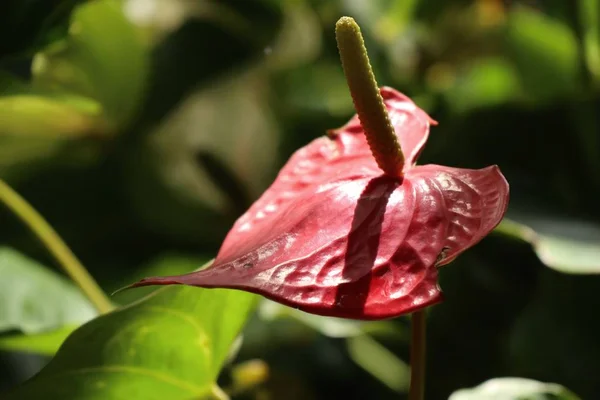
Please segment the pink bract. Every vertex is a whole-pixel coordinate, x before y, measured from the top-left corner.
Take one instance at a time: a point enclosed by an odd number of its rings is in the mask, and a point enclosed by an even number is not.
[[[147,278],[131,286],[182,284],[211,288],[217,287],[239,289],[260,294],[275,301],[315,314],[356,319],[384,319],[412,312],[441,301],[437,267],[448,263],[486,236],[501,220],[507,208],[509,193],[508,184],[496,165],[477,170],[431,165],[415,166],[416,160],[427,140],[432,119],[407,97],[391,88],[383,87],[381,92],[406,159],[403,179],[384,176],[373,159],[358,118],[354,117],[344,126],[298,150],[283,168],[270,188],[236,222],[226,238],[213,264],[206,269],[179,276]]]

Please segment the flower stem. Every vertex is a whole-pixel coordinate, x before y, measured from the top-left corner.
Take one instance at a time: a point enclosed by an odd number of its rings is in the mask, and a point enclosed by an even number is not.
[[[0,202],[4,203],[38,238],[61,266],[67,275],[75,282],[90,301],[100,313],[105,313],[113,310],[113,305],[109,299],[57,233],[39,213],[23,198],[2,180],[0,178]]]
[[[409,400],[424,400],[425,367],[426,357],[426,310],[420,310],[411,314],[411,332],[410,355],[411,376],[409,396]]]
[[[378,165],[387,175],[401,177],[404,164],[404,156],[390,120],[371,67],[360,28],[352,17],[341,17],[336,24],[336,38],[342,64],[353,102],[373,155]]]

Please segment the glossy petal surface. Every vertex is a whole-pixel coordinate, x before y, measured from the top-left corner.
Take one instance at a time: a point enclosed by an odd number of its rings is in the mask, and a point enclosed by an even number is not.
[[[325,137],[317,139],[293,155],[270,188],[234,225],[225,240],[213,265],[207,269],[181,276],[148,278],[132,286],[182,284],[206,287],[225,287],[251,291],[311,313],[357,319],[383,319],[409,313],[442,300],[437,283],[437,267],[447,263],[480,240],[500,222],[508,203],[508,184],[496,166],[478,170],[459,169],[435,165],[413,166],[427,139],[431,119],[408,98],[392,89],[382,88],[382,94],[406,157],[403,180],[383,176],[372,157],[357,118]]]

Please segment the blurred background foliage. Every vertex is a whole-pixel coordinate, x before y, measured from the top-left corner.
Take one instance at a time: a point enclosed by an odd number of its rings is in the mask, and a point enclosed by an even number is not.
[[[0,7],[0,176],[28,199],[53,225],[107,291],[145,275],[185,273],[213,257],[231,224],[268,186],[292,152],[345,121],[354,113],[336,51],[333,26],[341,15],[351,15],[361,24],[379,83],[401,89],[439,121],[419,162],[476,168],[498,163],[511,185],[511,202],[507,220],[488,238],[441,272],[441,285],[448,301],[432,308],[429,316],[428,399],[445,399],[457,389],[476,386],[494,377],[518,376],[564,385],[585,400],[600,395],[600,325],[594,314],[600,307],[600,100],[600,1],[596,0],[376,0],[122,0],[5,0]],[[409,384],[407,319],[366,323],[314,317],[263,300],[246,328],[236,361],[223,372],[221,379],[237,388],[235,399],[400,398]],[[37,372],[74,328],[95,315],[90,306],[57,271],[42,248],[8,211],[0,210],[0,349],[0,390],[9,388]],[[147,292],[143,290],[115,295],[114,300],[124,305]],[[243,382],[263,379],[268,369],[268,378],[257,387]],[[453,399],[479,398],[458,392]]]

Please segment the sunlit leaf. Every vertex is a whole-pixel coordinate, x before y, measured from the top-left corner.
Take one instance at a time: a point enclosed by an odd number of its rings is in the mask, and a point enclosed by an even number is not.
[[[510,215],[499,225],[498,232],[513,236],[531,243],[541,261],[548,266],[561,272],[575,274],[600,274],[600,227],[590,222],[529,213],[531,214]]]
[[[0,331],[17,330],[28,334],[52,331],[65,326],[82,323],[94,317],[96,313],[93,307],[74,285],[50,271],[43,266],[13,250],[5,247],[0,249],[0,314]]]
[[[6,400],[15,399],[84,400],[89,399],[122,400],[135,398],[150,400],[188,400],[194,398],[215,398],[215,381],[234,339],[238,334],[255,303],[256,296],[238,291],[218,290],[206,290],[184,287],[172,287],[159,290],[138,302],[92,321],[79,328],[69,337],[51,362],[36,376],[7,395]]]
[[[510,378],[498,378],[490,380],[472,389],[462,389],[454,393],[450,396],[449,400],[542,400],[546,399],[561,400],[579,400],[579,398],[567,389],[560,385],[551,383],[545,383],[523,378]]]

